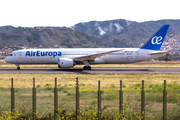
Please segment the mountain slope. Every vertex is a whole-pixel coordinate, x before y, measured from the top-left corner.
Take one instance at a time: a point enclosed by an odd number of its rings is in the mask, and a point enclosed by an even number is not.
[[[82,47],[86,48],[95,47],[109,47],[114,46],[114,43],[113,43],[109,41],[105,41],[101,38],[98,38],[94,36],[88,35],[84,33],[68,28],[64,27],[52,27],[26,28],[22,28],[18,27],[20,28],[8,29],[4,29],[0,31],[0,47],[6,46],[19,45],[24,46],[22,45],[27,45],[33,47],[38,47],[39,45],[43,45],[43,47],[52,47],[55,45],[63,47],[64,46],[70,48],[77,47],[75,48]],[[126,42],[122,41],[124,43],[123,47],[128,47],[132,45],[130,44],[126,44]],[[121,42],[120,40],[117,42]]]
[[[84,48],[97,47],[139,47],[139,43],[143,43],[147,42],[152,35],[164,24],[171,24],[167,34],[165,41],[169,38],[172,37],[178,41],[180,41],[180,20],[169,20],[151,21],[139,23],[137,22],[120,19],[119,20],[101,21],[93,21],[85,23],[80,23],[75,25],[70,28],[62,27],[44,27],[28,28],[24,28],[20,27],[16,28],[11,26],[6,26],[0,27],[0,47],[10,46],[15,45],[28,45],[32,47],[38,47],[39,45],[43,45],[43,47],[52,47],[55,45],[63,47],[64,46],[70,48],[74,47],[79,48],[86,47]]]
[[[14,29],[16,27],[10,26],[1,26],[0,29],[0,31],[4,29]]]
[[[122,19],[117,19],[119,20],[101,21],[93,21],[85,23],[79,23],[71,27],[72,29],[80,31],[90,35],[93,35],[106,40],[111,41],[114,39],[123,39],[128,40],[128,41],[137,43],[140,42],[144,42],[148,41],[151,36],[162,26],[165,24],[170,24],[170,27],[168,31],[166,39],[167,41],[167,38],[172,37],[176,39],[179,39],[180,33],[180,20],[167,20],[151,21],[139,23],[138,22],[130,21]]]

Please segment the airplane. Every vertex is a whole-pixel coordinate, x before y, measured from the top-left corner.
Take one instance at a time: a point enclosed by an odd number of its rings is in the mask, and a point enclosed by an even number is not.
[[[25,64],[57,64],[59,68],[70,68],[75,66],[76,65],[80,65],[84,64],[83,70],[91,70],[91,66],[89,65],[96,64],[125,64],[143,61],[145,61],[157,58],[164,56],[170,52],[168,51],[160,51],[160,49],[164,40],[166,34],[169,27],[169,25],[163,25],[150,39],[145,45],[140,48],[67,48],[51,49],[47,48],[41,49],[28,49],[18,50],[11,53],[5,58],[5,62],[9,63],[14,64],[17,66],[17,70],[20,70],[20,65]]]

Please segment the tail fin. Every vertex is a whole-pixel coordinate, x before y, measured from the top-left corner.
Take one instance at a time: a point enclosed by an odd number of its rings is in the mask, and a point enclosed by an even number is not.
[[[152,38],[142,47],[140,48],[143,49],[158,50],[162,49],[161,48],[161,46],[164,40],[166,34],[169,27],[169,25],[166,25],[162,26]]]

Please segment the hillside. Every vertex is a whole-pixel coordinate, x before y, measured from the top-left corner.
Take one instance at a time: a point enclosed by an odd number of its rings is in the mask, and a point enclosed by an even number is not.
[[[122,19],[117,19],[119,20],[101,21],[92,21],[85,23],[79,23],[71,27],[72,29],[80,31],[90,35],[96,36],[105,40],[111,41],[114,39],[124,39],[134,43],[138,43],[141,42],[143,43],[147,41],[162,25],[166,24],[170,24],[170,27],[167,34],[166,39],[166,40],[170,37],[172,37],[178,40],[180,40],[180,20],[167,20],[151,21],[139,23],[138,22],[130,21]]]
[[[21,45],[19,46],[27,45],[31,47],[39,47],[39,45],[42,45],[44,47],[53,47],[54,45],[58,46],[71,48],[76,47],[74,48],[82,47],[86,48],[93,47],[110,47],[115,46],[119,47],[115,44],[118,43],[123,44],[122,47],[128,47],[133,45],[131,44],[130,44],[126,41],[118,39],[119,40],[110,41],[106,41],[101,38],[100,38],[77,31],[70,28],[62,27],[44,27],[28,28],[24,28],[18,27],[20,28],[12,28],[14,29],[5,28],[0,31],[0,47],[16,45]]]
[[[87,48],[92,47],[139,47],[139,44],[147,42],[152,35],[164,24],[171,24],[167,34],[165,41],[166,41],[171,37],[175,39],[179,42],[180,40],[180,20],[169,20],[151,21],[139,23],[137,22],[120,19],[117,20],[103,21],[92,21],[85,23],[79,23],[69,28],[63,27],[38,27],[32,28],[20,27],[16,28],[12,26],[4,26],[0,27],[0,48],[7,46],[19,45],[22,46],[26,45],[32,47],[39,47],[40,45],[44,47],[53,47],[54,45],[58,47],[66,47],[71,48],[75,47],[76,48],[83,47]]]
[[[14,29],[16,27],[10,26],[1,26],[0,29],[0,31],[6,29]]]
[[[45,47],[51,47],[55,45],[69,47],[101,47],[104,45],[100,44],[104,41],[102,39],[87,35],[78,31],[72,30],[73,29],[62,27],[64,28],[20,28],[8,29],[4,29],[0,31],[0,40],[1,46],[19,45],[24,46],[22,45],[27,45],[35,47],[37,47],[40,45],[44,46]]]

